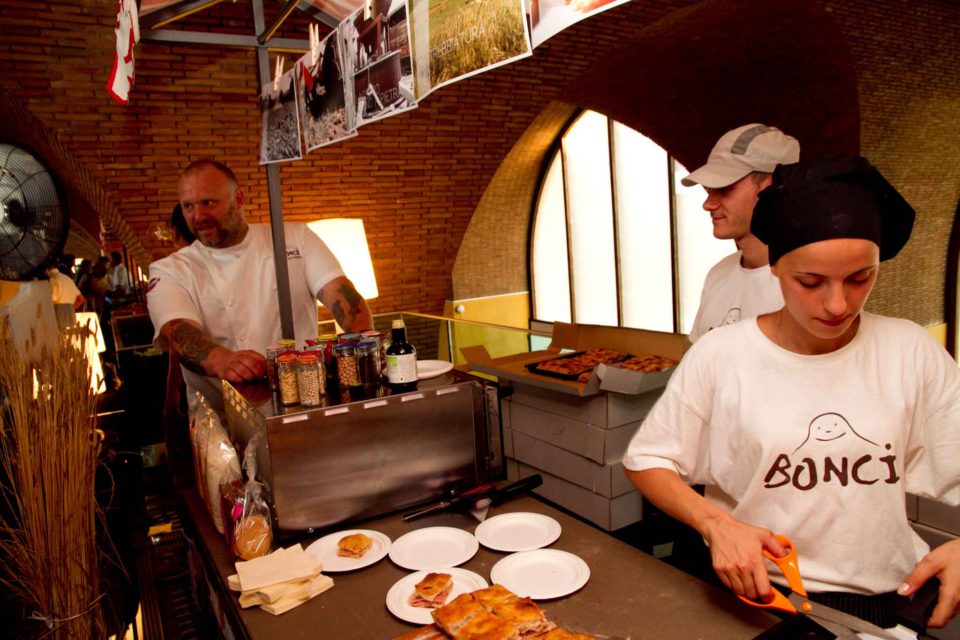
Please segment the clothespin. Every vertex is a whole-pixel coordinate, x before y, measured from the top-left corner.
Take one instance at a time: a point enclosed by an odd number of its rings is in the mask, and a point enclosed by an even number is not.
[[[275,73],[273,85],[273,91],[277,91],[279,87],[279,79],[283,72],[284,56],[278,56],[276,63]]]
[[[373,0],[365,0],[364,9],[363,20],[370,20],[372,15],[372,10]]]
[[[318,60],[320,43],[319,36],[319,28],[317,24],[311,23],[309,26],[309,31],[310,53],[311,66],[316,65]]]

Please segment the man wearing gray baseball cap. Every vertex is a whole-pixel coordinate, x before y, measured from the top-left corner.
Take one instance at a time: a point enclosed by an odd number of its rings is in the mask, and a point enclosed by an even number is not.
[[[699,184],[705,188],[708,195],[702,207],[710,213],[715,238],[734,240],[738,250],[712,267],[705,280],[700,305],[689,338],[692,343],[711,329],[778,309],[784,304],[779,284],[770,271],[766,245],[750,232],[752,214],[760,192],[771,183],[771,176],[777,165],[796,163],[799,159],[800,146],[798,141],[777,128],[752,122],[725,133],[717,142],[704,165],[682,180],[684,187]]]

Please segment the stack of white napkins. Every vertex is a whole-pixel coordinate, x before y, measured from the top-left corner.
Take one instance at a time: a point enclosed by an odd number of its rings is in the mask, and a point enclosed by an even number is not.
[[[236,562],[237,574],[228,577],[228,583],[231,589],[242,592],[239,599],[242,608],[257,606],[274,615],[282,614],[333,587],[333,580],[321,573],[322,566],[316,558],[304,552],[299,543],[286,549],[280,549],[270,554],[248,561]]]

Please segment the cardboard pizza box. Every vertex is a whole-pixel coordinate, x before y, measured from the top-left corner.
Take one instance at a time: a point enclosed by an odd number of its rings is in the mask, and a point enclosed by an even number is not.
[[[586,382],[556,378],[531,372],[526,365],[556,357],[566,352],[576,352],[599,347],[619,350],[635,355],[658,355],[679,361],[689,344],[686,335],[643,330],[593,325],[583,325],[554,322],[551,342],[547,349],[492,358],[483,345],[462,348],[461,352],[473,370],[501,378],[563,393],[581,396],[595,395],[604,390],[630,394],[637,394],[665,385],[671,371],[648,374],[623,370],[609,375],[607,381],[603,381],[597,368]]]

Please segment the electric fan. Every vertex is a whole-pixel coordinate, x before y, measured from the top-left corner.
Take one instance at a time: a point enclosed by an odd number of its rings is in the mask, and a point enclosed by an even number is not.
[[[37,158],[22,148],[0,143],[0,279],[22,281],[45,277],[44,270],[62,251],[69,231],[69,219],[58,189],[50,173]]]
[[[0,305],[0,332],[9,336],[17,347],[29,355],[39,353],[40,345],[52,343],[57,333],[57,323],[49,285],[44,272],[63,249],[69,230],[68,218],[55,182],[46,168],[29,152],[12,145],[0,143],[0,281],[20,281],[15,287],[4,287],[5,291],[14,291],[13,296],[3,295]]]

